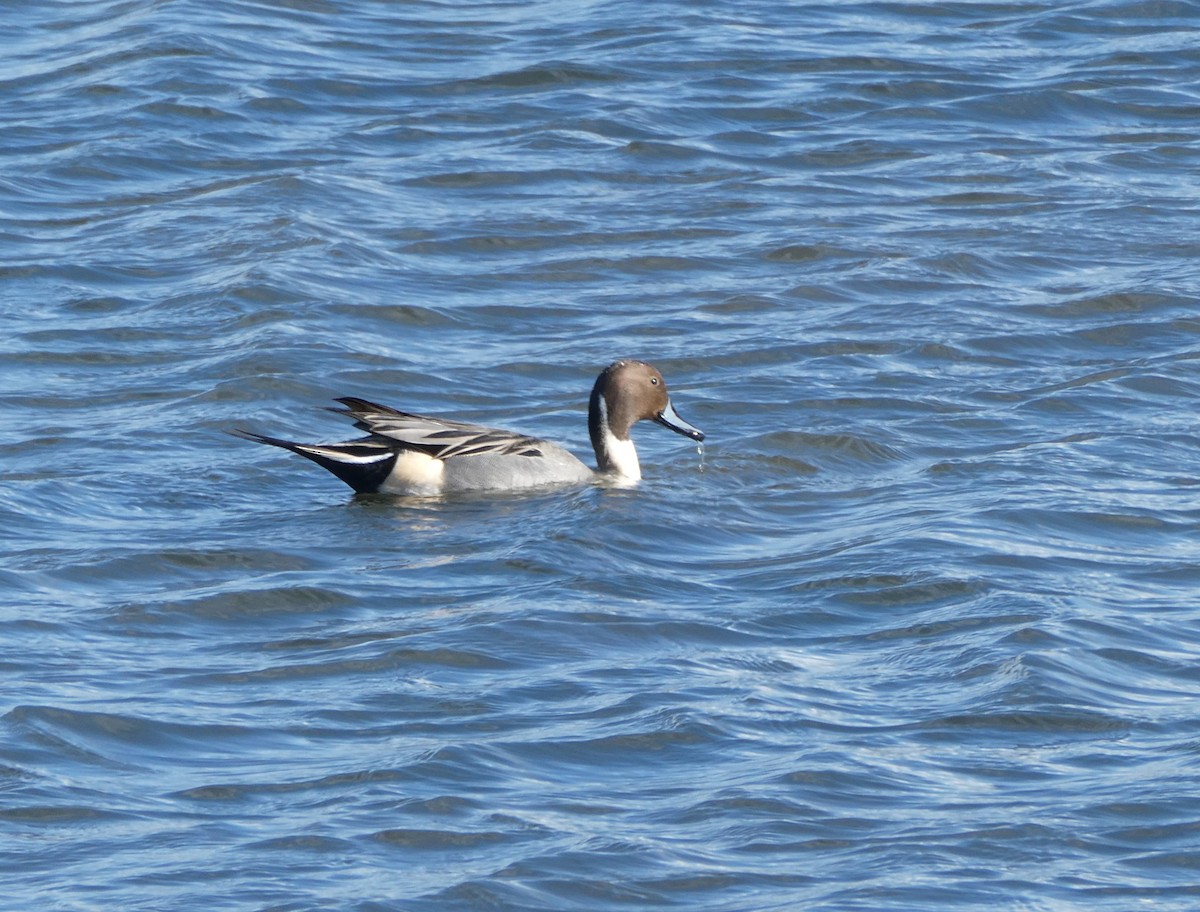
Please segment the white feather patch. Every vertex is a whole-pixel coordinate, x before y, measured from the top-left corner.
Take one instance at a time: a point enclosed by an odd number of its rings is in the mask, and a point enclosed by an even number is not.
[[[445,464],[442,460],[419,451],[411,450],[401,450],[397,456],[396,461],[388,477],[380,487],[380,491],[387,493],[431,493],[440,491],[443,480]]]
[[[612,466],[612,471],[626,480],[635,481],[641,479],[640,462],[632,439],[618,440],[605,425],[603,429],[604,444]]]
[[[391,456],[390,450],[382,449],[377,452],[366,455],[358,455],[346,452],[339,448],[316,445],[298,445],[297,449],[305,452],[312,453],[337,462],[350,465],[367,465],[386,460]]]

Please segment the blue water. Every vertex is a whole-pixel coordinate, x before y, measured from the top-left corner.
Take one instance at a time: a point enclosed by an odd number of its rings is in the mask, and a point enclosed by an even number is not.
[[[1192,910],[1200,906],[1200,308],[1200,4],[1192,2],[436,3],[97,0],[6,5],[0,24],[0,650],[0,908],[19,910],[930,910]],[[703,449],[648,423],[636,435],[646,478],[639,486],[407,501],[357,496],[311,463],[224,434],[239,426],[306,440],[340,440],[349,428],[319,408],[342,394],[552,437],[590,459],[583,409],[596,371],[619,356],[643,357],[664,370],[680,413],[709,434]]]

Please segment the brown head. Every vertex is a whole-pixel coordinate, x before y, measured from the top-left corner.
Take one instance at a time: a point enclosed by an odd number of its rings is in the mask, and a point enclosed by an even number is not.
[[[631,475],[637,472],[636,454],[628,471],[622,467],[617,445],[629,442],[632,425],[641,420],[652,420],[696,441],[704,440],[704,434],[681,418],[672,406],[664,379],[658,370],[645,362],[634,360],[620,360],[610,365],[601,372],[593,388],[589,405],[589,430],[601,471],[614,471]]]

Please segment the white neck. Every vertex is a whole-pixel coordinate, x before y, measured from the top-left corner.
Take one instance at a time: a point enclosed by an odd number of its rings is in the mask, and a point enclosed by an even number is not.
[[[610,466],[610,471],[627,480],[641,480],[641,475],[639,459],[632,439],[620,440],[605,429],[605,438],[603,442]]]
[[[599,469],[617,476],[626,481],[636,481],[641,479],[640,464],[634,444],[631,438],[623,440],[617,438],[609,427],[606,405],[602,396],[595,399],[595,420],[589,422],[593,435],[593,444],[596,454]]]

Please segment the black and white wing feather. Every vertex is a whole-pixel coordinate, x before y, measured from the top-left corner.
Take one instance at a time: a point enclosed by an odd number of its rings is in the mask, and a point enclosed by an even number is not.
[[[542,457],[542,441],[512,432],[478,425],[428,417],[404,412],[354,397],[336,399],[346,408],[330,410],[354,418],[356,427],[378,438],[386,438],[395,442],[398,448],[416,450],[442,460],[473,455],[513,455],[533,457]]]

